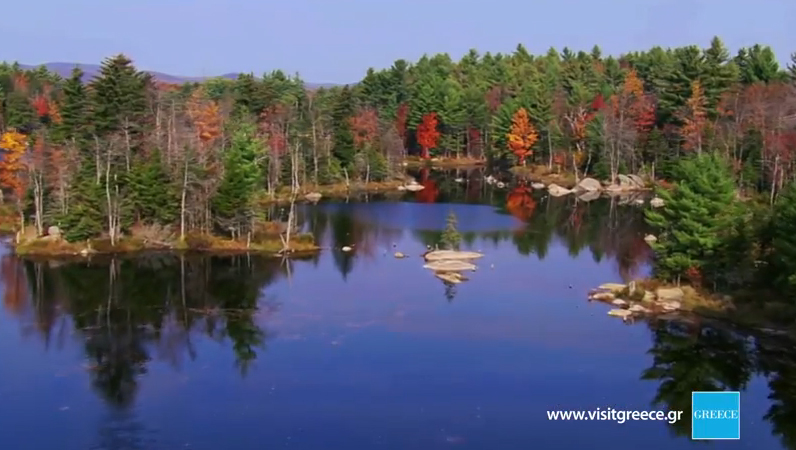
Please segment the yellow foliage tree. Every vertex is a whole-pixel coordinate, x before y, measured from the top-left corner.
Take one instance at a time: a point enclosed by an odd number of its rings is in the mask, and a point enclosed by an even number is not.
[[[681,118],[683,122],[681,130],[681,134],[684,140],[684,148],[695,151],[699,155],[702,150],[702,140],[704,131],[707,123],[706,100],[703,89],[699,81],[692,82],[691,91],[691,96],[687,101]]]
[[[509,132],[507,135],[509,149],[517,156],[520,165],[524,165],[526,157],[532,154],[532,148],[538,139],[538,134],[531,122],[528,113],[525,108],[520,108],[515,113],[512,119],[512,124]]]

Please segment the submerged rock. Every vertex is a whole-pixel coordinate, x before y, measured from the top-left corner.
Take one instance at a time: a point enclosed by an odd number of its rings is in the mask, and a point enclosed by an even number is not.
[[[464,261],[456,260],[438,260],[427,263],[422,267],[438,272],[451,272],[474,271],[478,268],[475,265]]]
[[[625,319],[626,319],[633,314],[632,312],[626,309],[613,309],[607,312],[609,316],[619,317]]]
[[[605,283],[599,286],[600,290],[612,292],[613,294],[617,294],[627,289],[627,287],[625,284],[615,283]]]
[[[435,276],[440,279],[446,282],[454,284],[458,284],[468,279],[460,273],[456,272],[435,272]]]
[[[443,250],[435,250],[424,254],[425,261],[459,260],[471,260],[480,258],[484,256],[482,253],[467,251]]]

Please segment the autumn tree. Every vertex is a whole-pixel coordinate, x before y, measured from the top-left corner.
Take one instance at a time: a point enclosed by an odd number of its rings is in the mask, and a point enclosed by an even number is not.
[[[691,86],[691,94],[684,107],[680,118],[683,123],[680,132],[682,136],[684,149],[693,151],[701,155],[703,148],[703,138],[707,121],[706,100],[702,86],[699,81],[694,81]]]
[[[532,148],[538,139],[538,135],[531,121],[525,108],[519,108],[515,113],[512,120],[512,124],[509,133],[507,134],[508,146],[518,159],[520,165],[524,166],[526,157],[532,154]]]
[[[433,112],[423,115],[421,123],[417,126],[417,141],[421,148],[421,159],[430,159],[429,150],[436,148],[440,134],[437,128],[438,124],[437,114]]]
[[[27,139],[25,135],[16,131],[12,130],[4,133],[0,137],[0,150],[2,150],[2,159],[0,159],[0,187],[7,190],[11,191],[15,199],[20,217],[20,224],[23,231],[25,226],[24,217],[24,195],[25,191],[24,172],[25,168],[23,158],[25,154],[27,146]]]

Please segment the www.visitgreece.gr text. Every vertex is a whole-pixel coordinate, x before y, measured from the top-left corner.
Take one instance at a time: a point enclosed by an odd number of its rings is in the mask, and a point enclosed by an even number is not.
[[[618,410],[611,408],[604,409],[598,408],[596,410],[582,411],[547,411],[548,420],[575,421],[613,421],[621,424],[630,421],[666,421],[671,424],[680,420],[684,411],[646,411],[624,410]]]

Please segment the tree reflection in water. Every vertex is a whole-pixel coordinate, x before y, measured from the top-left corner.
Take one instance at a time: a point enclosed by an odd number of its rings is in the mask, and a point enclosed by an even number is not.
[[[650,322],[653,339],[653,347],[649,352],[653,358],[653,365],[642,373],[641,379],[657,381],[659,385],[653,404],[661,409],[691,411],[691,395],[692,391],[744,390],[752,377],[757,374],[764,376],[768,379],[770,407],[764,419],[771,423],[773,434],[777,435],[786,449],[796,449],[796,354],[796,346],[788,338],[765,335],[751,336],[717,323],[708,325],[697,322],[661,321]],[[691,438],[691,414],[684,414],[682,420],[672,425],[675,435]]]

